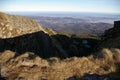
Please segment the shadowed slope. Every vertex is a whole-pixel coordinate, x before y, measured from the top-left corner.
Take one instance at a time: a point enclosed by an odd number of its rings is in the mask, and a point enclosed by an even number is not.
[[[106,30],[103,36],[103,41],[100,45],[101,48],[119,48],[120,50],[120,21],[115,21],[114,23],[114,27],[108,30]]]
[[[14,51],[18,53],[22,53],[20,54],[27,52],[33,52],[39,55],[40,56],[45,58],[46,57],[50,57],[52,50],[52,43],[50,38],[49,35],[48,35],[41,31],[37,32],[29,34],[24,35],[17,37],[4,39],[0,39],[0,50],[1,52],[5,50],[9,50]]]

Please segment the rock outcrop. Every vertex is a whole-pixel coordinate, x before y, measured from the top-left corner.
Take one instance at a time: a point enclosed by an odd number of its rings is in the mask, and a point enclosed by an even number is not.
[[[103,36],[103,41],[100,46],[102,48],[120,48],[120,21],[115,21],[114,23],[114,27],[108,30],[106,30]]]
[[[114,27],[110,29],[105,31],[104,35],[105,39],[109,38],[113,38],[118,37],[120,36],[120,21],[114,21]]]
[[[101,42],[99,46],[98,44],[98,49],[97,54],[100,58],[100,56],[103,57],[107,57],[108,58],[109,57],[108,61],[109,60],[110,61],[114,61],[110,59],[114,59],[112,58],[116,59],[116,61],[120,62],[120,58],[119,60],[120,56],[120,21],[115,21],[114,23],[114,27],[110,29],[105,31],[103,36],[102,37],[103,40]]]

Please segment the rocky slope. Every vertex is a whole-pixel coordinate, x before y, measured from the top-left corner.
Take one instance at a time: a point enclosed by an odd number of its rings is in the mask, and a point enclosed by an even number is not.
[[[103,41],[100,46],[100,47],[105,48],[119,48],[120,50],[120,21],[115,21],[114,23],[114,27],[108,30],[106,30],[103,36]]]
[[[61,49],[60,45],[57,45],[56,40],[50,37],[50,35],[55,35],[56,33],[52,30],[41,26],[33,20],[25,17],[11,15],[0,12],[0,49],[1,47],[0,52],[3,52],[5,50],[9,50],[14,51],[18,54],[21,54],[25,52],[33,52],[40,56],[44,58],[48,58],[49,57],[54,56],[56,55],[56,51],[52,49],[55,47],[59,52],[62,51],[62,47]],[[62,56],[63,51],[60,55],[60,53],[58,53],[59,55],[57,56],[61,55],[61,57],[64,57],[64,53]],[[57,47],[55,46],[59,46],[60,47]]]
[[[0,12],[0,38],[9,38],[19,36],[25,34],[31,33],[39,31],[44,31],[46,33],[51,34],[55,34],[55,32],[49,29],[45,28],[41,26],[33,20],[29,18],[25,17],[18,16],[12,15],[7,14]]]

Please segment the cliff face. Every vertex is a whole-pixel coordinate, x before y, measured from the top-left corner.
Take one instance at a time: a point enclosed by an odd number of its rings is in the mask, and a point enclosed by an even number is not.
[[[120,48],[120,21],[115,21],[114,23],[114,27],[108,30],[106,30],[103,36],[103,41],[100,46],[100,47],[105,48]]]
[[[104,35],[105,39],[115,38],[120,36],[120,21],[115,21],[114,23],[114,27],[110,29],[105,31]]]

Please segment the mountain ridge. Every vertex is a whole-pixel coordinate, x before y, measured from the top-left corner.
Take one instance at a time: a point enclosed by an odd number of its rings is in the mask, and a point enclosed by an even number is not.
[[[1,12],[0,13],[0,30],[1,28],[0,34],[0,38],[7,38],[19,36],[25,34],[31,33],[39,31],[42,31],[49,34],[50,35],[55,34],[55,32],[53,30],[45,28],[40,25],[33,20],[29,18],[20,16],[11,15]]]

